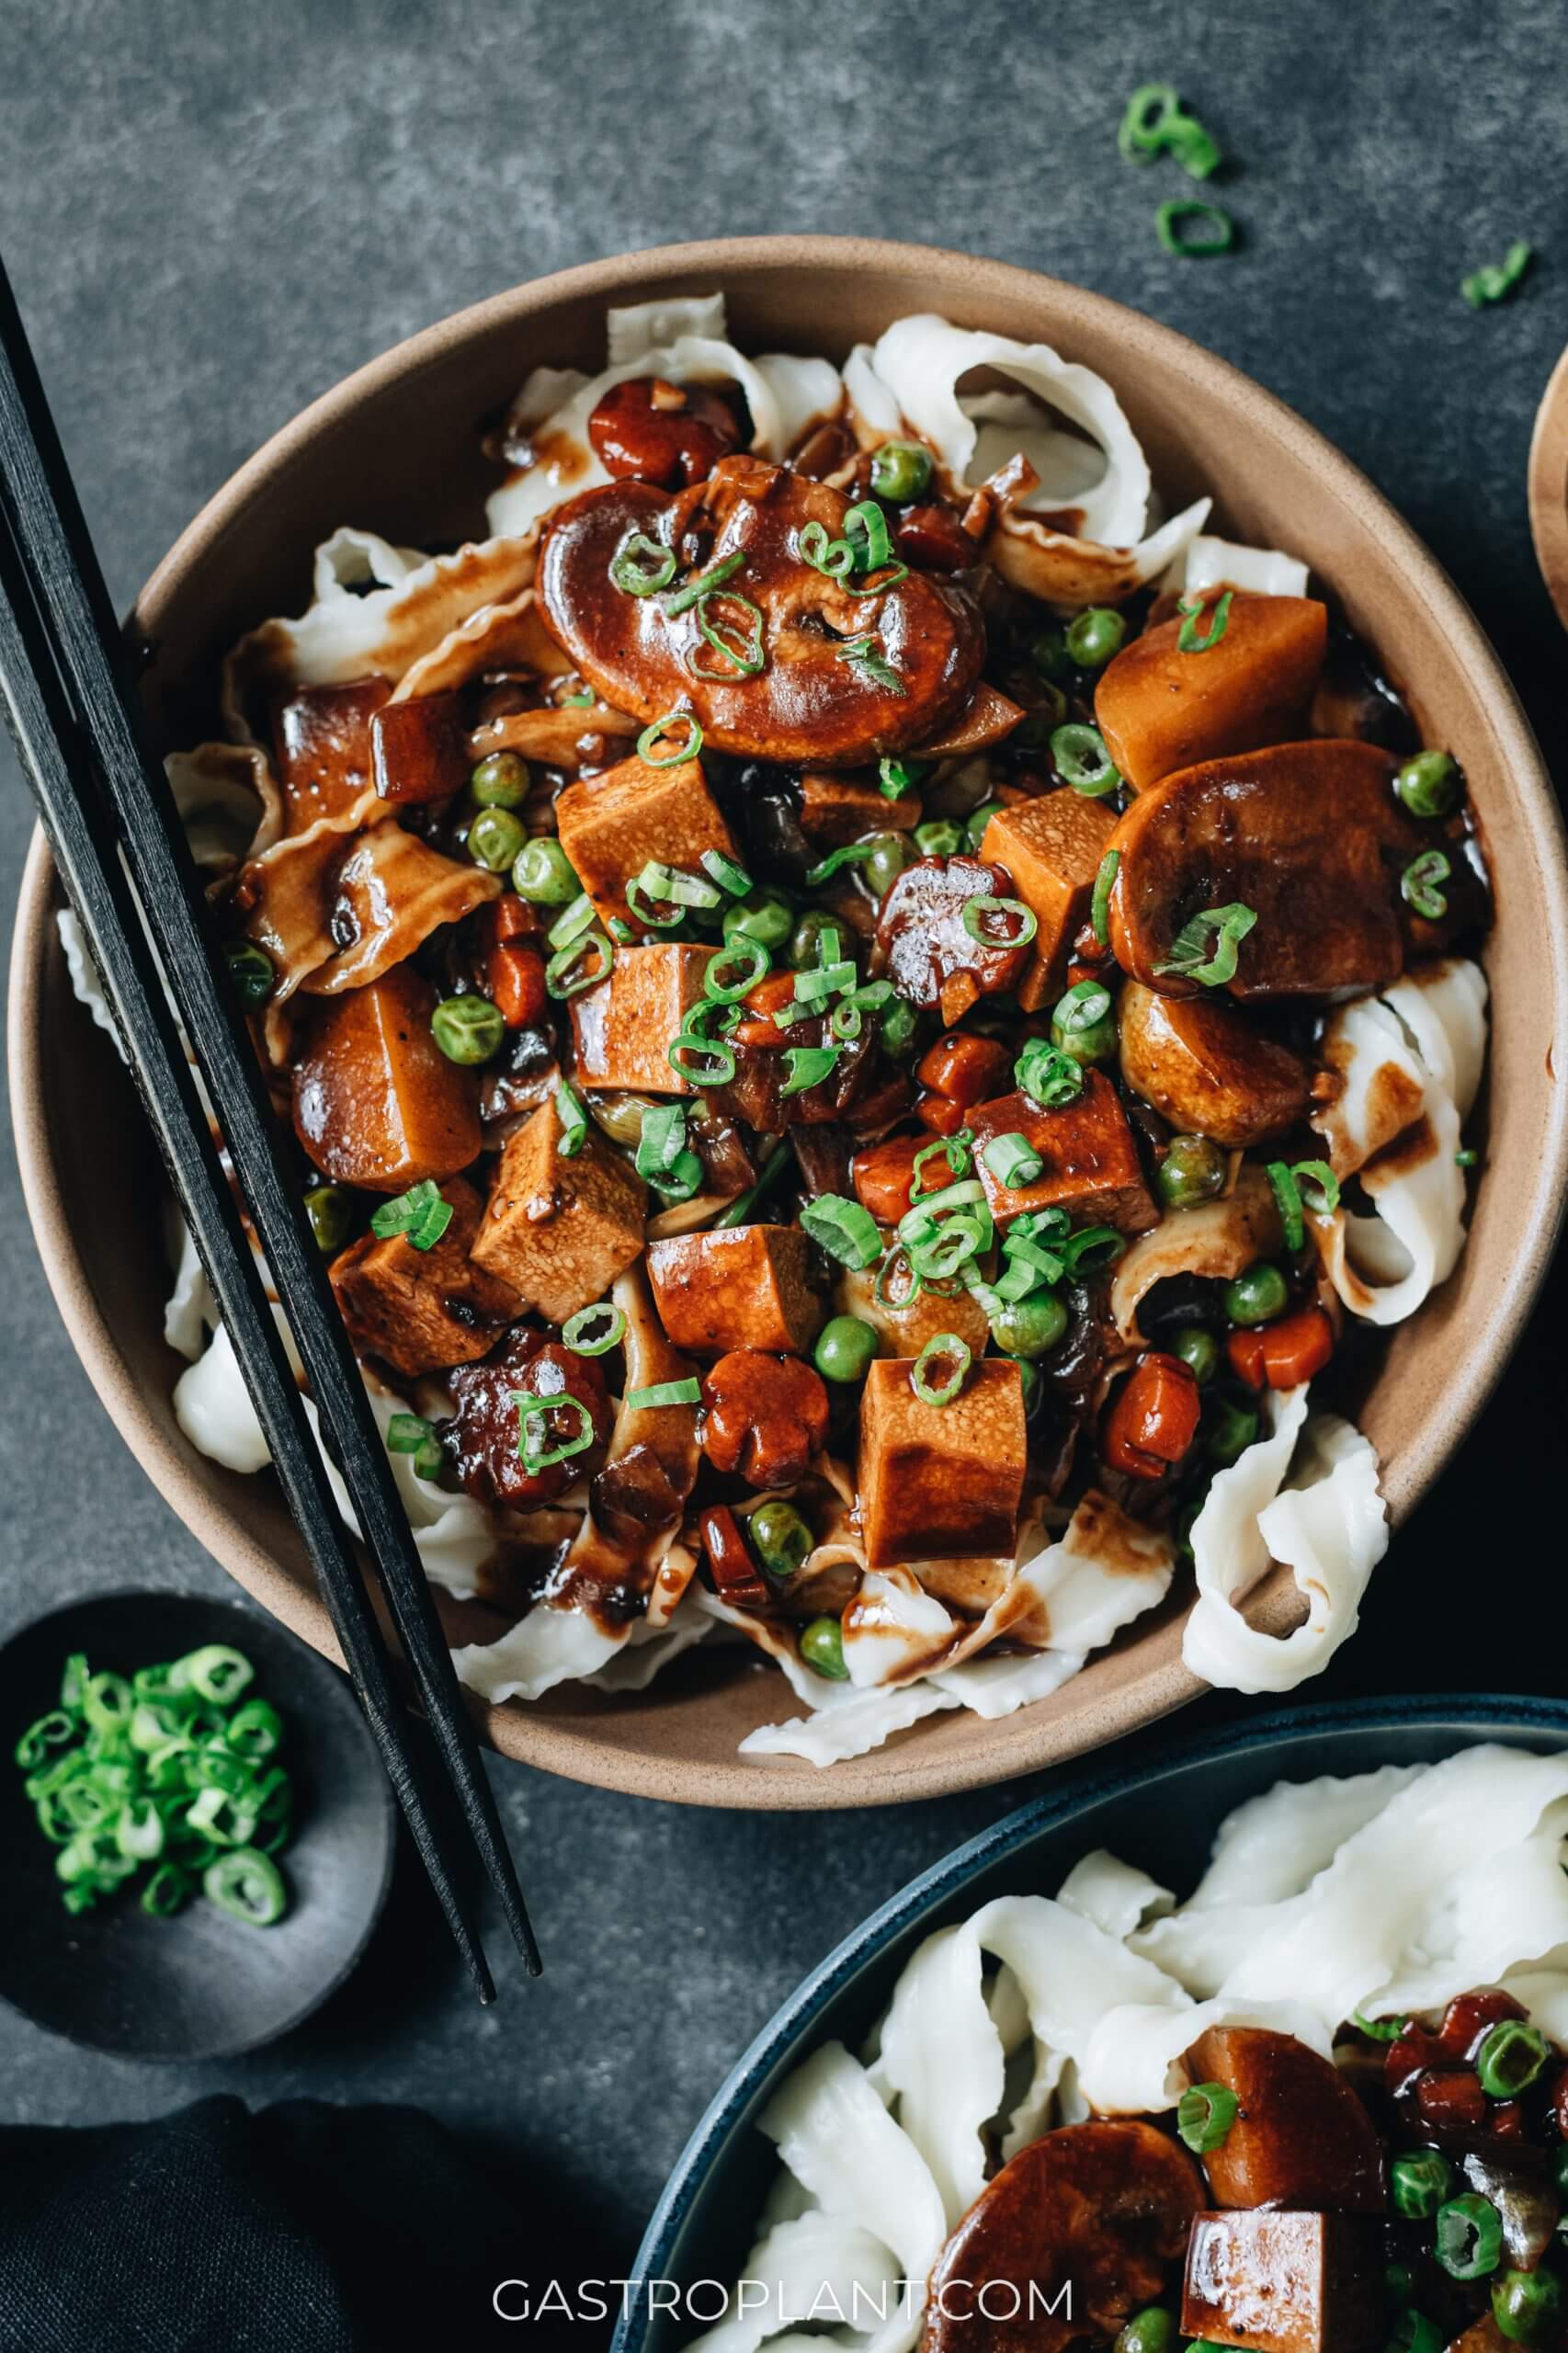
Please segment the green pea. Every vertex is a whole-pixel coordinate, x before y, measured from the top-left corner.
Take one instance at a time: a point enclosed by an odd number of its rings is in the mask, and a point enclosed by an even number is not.
[[[859,863],[859,871],[873,895],[880,900],[886,896],[910,860],[909,848],[903,837],[895,832],[874,836],[868,854]]]
[[[901,999],[892,1004],[882,1017],[880,1033],[881,1049],[890,1060],[901,1061],[912,1051],[917,1034],[918,1021],[915,1007]]]
[[[469,827],[466,845],[471,859],[493,872],[502,872],[511,868],[525,847],[527,837],[521,821],[508,809],[501,807],[483,807]]]
[[[813,1358],[817,1370],[826,1379],[837,1384],[852,1384],[862,1380],[878,1349],[879,1336],[874,1327],[856,1316],[846,1314],[834,1317],[824,1325],[816,1341]]]
[[[312,1188],[304,1194],[303,1202],[317,1247],[324,1254],[336,1253],[347,1242],[353,1221],[353,1201],[348,1190],[335,1185],[324,1184]]]
[[[819,947],[824,932],[829,929],[836,931],[841,950],[851,943],[848,929],[843,919],[823,909],[813,908],[807,910],[797,922],[790,940],[787,962],[796,971],[814,968],[819,962]]]
[[[990,1329],[998,1347],[1010,1356],[1032,1360],[1043,1356],[1058,1345],[1067,1329],[1068,1311],[1059,1296],[1051,1290],[1041,1290],[1016,1302],[1008,1302],[994,1315]]]
[[[1409,2219],[1424,2220],[1435,2214],[1450,2195],[1454,2178],[1452,2166],[1438,2150],[1428,2148],[1402,2154],[1392,2160],[1389,2175],[1391,2200],[1397,2214]]]
[[[528,840],[517,854],[513,869],[513,887],[523,899],[534,904],[565,906],[580,894],[580,882],[558,840],[549,835],[538,835]]]
[[[1152,2305],[1133,2314],[1119,2332],[1114,2341],[1113,2353],[1172,2353],[1176,2336],[1176,2319],[1167,2309]]]
[[[1405,808],[1415,817],[1426,819],[1448,816],[1457,805],[1463,788],[1462,775],[1451,754],[1438,750],[1426,750],[1412,758],[1400,768],[1394,779],[1394,791]]]
[[[893,439],[883,444],[873,456],[870,472],[870,486],[874,495],[893,505],[904,505],[921,497],[930,483],[933,468],[929,452],[921,444]]]
[[[499,1010],[486,998],[476,994],[449,998],[437,1005],[430,1017],[431,1032],[437,1045],[448,1059],[460,1065],[479,1065],[490,1060],[498,1050],[505,1037],[505,1025]]]
[[[781,891],[764,886],[726,907],[722,923],[722,937],[727,942],[738,938],[753,939],[770,949],[783,946],[790,939],[795,925],[794,905]]]
[[[1214,1336],[1201,1326],[1192,1325],[1178,1330],[1171,1344],[1171,1353],[1189,1367],[1201,1386],[1212,1379],[1220,1365],[1220,1347]]]
[[[938,819],[926,822],[915,826],[914,839],[924,857],[946,858],[960,854],[969,845],[965,828],[953,819]]]
[[[1514,2342],[1533,2347],[1554,2340],[1561,2324],[1562,2302],[1562,2285],[1556,2274],[1543,2265],[1529,2272],[1510,2268],[1493,2282],[1491,2296],[1494,2319],[1504,2336]]]
[[[1065,650],[1074,664],[1084,669],[1099,669],[1118,652],[1126,635],[1126,624],[1121,613],[1110,608],[1090,608],[1079,613],[1065,631]]]
[[[234,989],[242,1003],[248,1007],[259,1006],[270,998],[276,984],[276,969],[267,952],[253,941],[239,939],[224,943],[223,957]]]
[[[1243,1326],[1259,1325],[1278,1318],[1289,1302],[1288,1282],[1278,1267],[1268,1262],[1259,1260],[1225,1286],[1223,1296],[1224,1312],[1231,1322]]]
[[[968,821],[967,831],[969,844],[972,849],[979,849],[984,834],[992,818],[1001,813],[1004,804],[997,801],[988,801],[973,812]]]
[[[523,804],[530,789],[530,777],[527,763],[516,751],[501,750],[486,756],[473,767],[470,779],[470,790],[474,801],[481,806],[512,810]]]
[[[1068,650],[1064,633],[1060,627],[1054,627],[1035,635],[1028,648],[1030,661],[1040,676],[1052,686],[1064,687],[1073,684],[1075,665]]]
[[[812,1620],[801,1631],[798,1643],[801,1657],[818,1675],[835,1680],[848,1680],[848,1669],[844,1657],[842,1627],[839,1619],[824,1615]]]
[[[1208,1137],[1186,1135],[1173,1138],[1165,1155],[1156,1169],[1156,1188],[1165,1205],[1176,1210],[1188,1208],[1217,1195],[1223,1189],[1227,1173],[1227,1157],[1222,1149]]]
[[[1206,1420],[1205,1445],[1210,1458],[1223,1468],[1234,1462],[1257,1438],[1259,1423],[1256,1409],[1242,1405],[1231,1397],[1216,1396],[1211,1399],[1211,1410]]]
[[[813,1538],[809,1525],[792,1505],[782,1501],[768,1501],[751,1515],[746,1529],[764,1572],[779,1582],[786,1581],[799,1570],[812,1549]]]

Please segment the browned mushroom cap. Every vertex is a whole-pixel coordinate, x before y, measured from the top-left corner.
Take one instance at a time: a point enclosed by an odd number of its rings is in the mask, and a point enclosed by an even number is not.
[[[1129,981],[1118,1001],[1121,1071],[1129,1085],[1182,1131],[1205,1135],[1228,1147],[1246,1148],[1283,1131],[1306,1113],[1310,1100],[1308,1073],[1299,1057],[1263,1033],[1253,1018],[1213,996],[1172,997]]]
[[[1090,2121],[1054,2131],[1021,2152],[993,2180],[957,2227],[933,2272],[923,2353],[1055,2353],[1078,2337],[1111,2337],[1134,2312],[1161,2297],[1185,2252],[1191,2218],[1203,2205],[1204,2192],[1197,2169],[1182,2149],[1149,2123],[1120,2120]]]
[[[1006,868],[971,857],[921,859],[900,873],[880,908],[872,969],[888,976],[900,995],[928,1009],[939,1007],[944,1025],[954,1026],[982,995],[1015,987],[1028,960],[1028,940],[1016,945],[1017,913],[997,913],[990,903],[1011,893],[1012,881]],[[978,901],[985,911],[976,908],[966,924],[965,914]]]
[[[1120,855],[1109,902],[1109,939],[1118,961],[1133,978],[1173,995],[1190,995],[1200,983],[1168,966],[1179,934],[1205,913],[1239,904],[1254,912],[1256,923],[1242,940],[1231,994],[1240,998],[1324,994],[1384,986],[1399,975],[1404,957],[1398,910],[1400,873],[1430,839],[1405,816],[1391,788],[1397,763],[1388,755],[1361,743],[1313,740],[1202,764],[1170,777],[1139,797],[1119,822],[1108,847]]]
[[[671,498],[643,482],[620,481],[584,494],[561,509],[546,527],[538,585],[544,620],[576,666],[610,703],[651,722],[678,708],[693,710],[712,746],[736,755],[833,767],[858,765],[931,739],[965,706],[983,662],[986,641],[977,606],[965,589],[912,573],[879,594],[852,595],[799,554],[800,533],[814,521],[829,541],[842,536],[849,502],[826,485],[748,456],[724,458],[698,489]],[[676,550],[682,567],[666,591],[635,596],[614,585],[609,568],[635,534]],[[683,588],[737,555],[744,559],[708,597],[671,614]],[[759,653],[762,665],[749,676],[703,632],[703,619],[731,645]]]
[[[1327,2209],[1381,2214],[1385,2210],[1381,2145],[1369,2111],[1335,2064],[1290,2036],[1260,2029],[1221,2027],[1206,2030],[1185,2056],[1193,2082],[1221,2084],[1234,2093],[1240,2107],[1222,2141],[1203,2156],[1216,2205],[1228,2208]]]

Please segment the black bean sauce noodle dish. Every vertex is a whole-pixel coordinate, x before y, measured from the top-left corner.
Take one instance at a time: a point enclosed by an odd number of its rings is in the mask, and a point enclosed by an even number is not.
[[[1291,555],[1209,535],[1207,499],[1163,520],[1147,463],[1109,385],[1051,349],[910,316],[846,360],[740,353],[715,295],[610,312],[603,374],[537,369],[497,434],[488,539],[432,556],[346,528],[318,551],[309,609],[261,624],[226,659],[219,740],[168,764],[278,1105],[298,1142],[300,1179],[432,1580],[497,1612],[497,1637],[457,1653],[463,1679],[492,1699],[533,1699],[566,1680],[631,1689],[699,1640],[755,1645],[794,1695],[744,1746],[829,1766],[953,1706],[994,1717],[1048,1697],[1172,1589],[1190,1601],[1184,1656],[1213,1684],[1279,1691],[1317,1671],[1349,1631],[1387,1531],[1371,1446],[1314,1395],[1449,1276],[1462,1247],[1470,1162],[1461,1133],[1485,1059],[1487,878],[1460,772]],[[264,1444],[188,1243],[167,1312],[182,1429],[219,1461],[260,1470]],[[1236,1603],[1274,1562],[1294,1572],[1308,1614],[1283,1640],[1249,1628]]]

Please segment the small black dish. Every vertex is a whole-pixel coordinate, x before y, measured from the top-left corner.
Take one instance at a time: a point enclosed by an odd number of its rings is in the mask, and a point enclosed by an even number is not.
[[[0,1937],[0,1995],[37,2023],[75,2042],[119,2055],[162,2062],[233,2056],[277,2039],[301,2022],[339,1985],[362,1954],[386,1898],[395,1850],[395,1803],[379,1756],[345,1676],[268,1618],[231,1604],[176,1594],[115,1593],[74,1604],[32,1622],[0,1650],[0,1858],[7,1890],[6,1927]],[[285,1717],[284,1761],[296,1785],[298,1830],[279,1861],[291,1893],[289,1912],[277,1925],[260,1929],[234,1920],[200,1897],[170,1919],[149,1918],[131,1893],[76,1917],[62,1905],[52,1847],[40,1834],[12,1752],[27,1726],[54,1705],[65,1656],[85,1652],[93,1668],[124,1672],[214,1643],[240,1648],[256,1665],[257,1687]]]

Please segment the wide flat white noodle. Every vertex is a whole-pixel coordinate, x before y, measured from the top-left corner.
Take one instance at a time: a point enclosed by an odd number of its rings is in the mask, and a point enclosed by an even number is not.
[[[1057,1691],[1086,1665],[1085,1653],[1054,1649],[1031,1654],[974,1657],[955,1666],[936,1671],[926,1680],[926,1688],[935,1688],[948,1703],[955,1701],[988,1721],[995,1721]]]
[[[1125,1941],[1144,1920],[1171,1911],[1175,1896],[1145,1873],[1123,1862],[1105,1849],[1097,1849],[1080,1859],[1058,1891],[1057,1902],[1089,1920],[1104,1933]]]
[[[1203,2031],[1223,2025],[1261,2027],[1291,2036],[1325,2057],[1332,2055],[1331,2031],[1310,2007],[1291,1998],[1260,2000],[1230,1995],[1178,2010],[1165,2005],[1118,2006],[1095,2025],[1078,2075],[1084,2092],[1093,2109],[1108,2114],[1156,2113],[1174,2105],[1189,2080],[1181,2055]]]
[[[880,2240],[858,2225],[813,2209],[767,2232],[753,2247],[732,2295],[730,2314],[696,2340],[689,2353],[754,2353],[781,2328],[798,2322],[844,2320],[894,2311],[899,2283],[895,2260]],[[838,2339],[814,2335],[801,2340],[817,2352]]]
[[[844,1616],[844,1654],[850,1683],[859,1690],[885,1685],[911,1665],[941,1651],[957,1631],[954,1619],[940,1601],[924,1590],[914,1572],[906,1568],[866,1571],[857,1596]]]
[[[903,1971],[881,2029],[881,2049],[871,2075],[880,2091],[897,2097],[900,2124],[920,2151],[942,2200],[949,2230],[980,2194],[986,2175],[982,2129],[1003,2105],[1005,2045],[983,1990],[983,1953],[979,1938],[971,1924],[943,1930],[924,1941]]]
[[[1049,1620],[1050,1648],[1087,1654],[1105,1646],[1120,1628],[1165,1598],[1175,1572],[1175,1546],[1167,1532],[1135,1523],[1094,1490],[1080,1501],[1062,1537],[1039,1552],[1023,1569]]]
[[[165,1222],[174,1269],[174,1284],[165,1307],[164,1336],[167,1344],[192,1363],[199,1358],[219,1319],[215,1302],[193,1239],[182,1215],[171,1201],[167,1206]]]
[[[1397,1792],[1419,1776],[1423,1768],[1389,1765],[1352,1778],[1325,1776],[1305,1783],[1281,1782],[1232,1812],[1217,1835],[1208,1870],[1182,1908],[1185,1915],[1239,1900],[1267,1905],[1301,1893],[1346,1841],[1375,1817]]]
[[[81,926],[74,909],[67,907],[58,910],[55,919],[73,993],[90,1014],[93,1022],[109,1037],[123,1062],[124,1058],[119,1033]]]
[[[1161,584],[1167,591],[1191,596],[1225,586],[1249,593],[1304,597],[1308,593],[1309,567],[1299,559],[1278,550],[1255,548],[1200,532],[1192,537]]]

